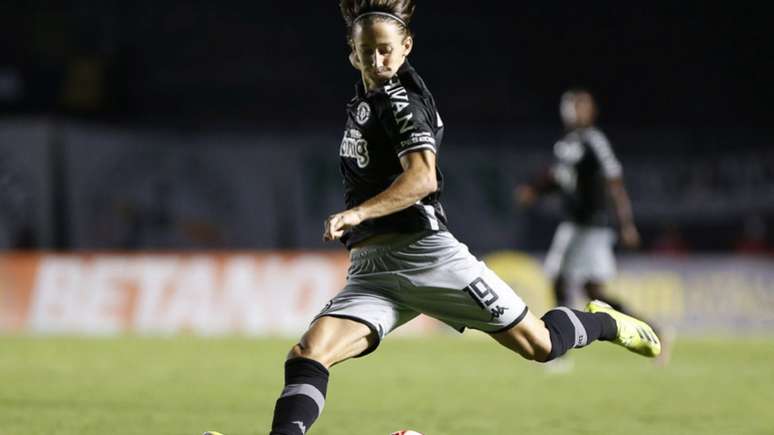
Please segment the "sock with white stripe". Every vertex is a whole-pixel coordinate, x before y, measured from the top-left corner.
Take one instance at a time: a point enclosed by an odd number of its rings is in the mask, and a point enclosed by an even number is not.
[[[273,422],[270,435],[304,435],[322,412],[324,405],[329,375],[328,371],[323,365],[316,361],[300,357],[288,360],[285,364],[285,386],[275,406]]]
[[[547,312],[542,318],[549,332],[552,346],[547,361],[560,357],[570,349],[583,347],[596,340],[614,340],[617,335],[617,325],[614,319],[606,313],[591,313],[570,309],[566,307],[558,307]]]

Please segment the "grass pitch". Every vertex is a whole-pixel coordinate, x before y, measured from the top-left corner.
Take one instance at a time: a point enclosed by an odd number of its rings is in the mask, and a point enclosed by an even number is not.
[[[375,354],[334,367],[325,412],[309,435],[386,435],[395,430],[409,428],[431,435],[568,434],[651,434],[708,435],[774,434],[774,339],[678,341],[671,366],[657,369],[647,360],[604,342],[573,353],[574,370],[566,374],[549,374],[540,365],[524,361],[485,338],[441,337],[428,339],[388,338]],[[217,430],[227,435],[267,435],[274,402],[282,387],[282,364],[290,340],[212,339],[179,338],[171,339],[84,339],[5,337],[0,338],[0,435],[198,435],[207,430]]]

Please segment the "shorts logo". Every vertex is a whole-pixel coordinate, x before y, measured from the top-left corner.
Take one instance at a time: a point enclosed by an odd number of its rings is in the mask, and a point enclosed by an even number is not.
[[[490,309],[491,316],[490,320],[499,319],[505,312],[505,311],[509,309],[507,307],[503,307],[499,305],[494,306],[496,307]]]
[[[357,107],[355,117],[357,123],[362,126],[370,119],[371,110],[369,104],[363,100]]]
[[[356,159],[358,167],[363,168],[367,167],[370,162],[370,158],[368,150],[368,142],[363,137],[362,133],[356,129],[348,129],[345,134],[340,147],[340,156]]]

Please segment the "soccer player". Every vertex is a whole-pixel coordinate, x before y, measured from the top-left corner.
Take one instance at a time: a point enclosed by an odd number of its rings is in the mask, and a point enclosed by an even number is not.
[[[554,291],[557,305],[565,306],[570,304],[570,288],[574,285],[581,285],[589,299],[603,300],[617,310],[630,314],[619,301],[613,299],[604,291],[606,282],[614,276],[616,269],[613,247],[615,235],[610,226],[609,207],[611,198],[618,224],[620,240],[625,248],[637,248],[640,243],[639,233],[634,223],[629,197],[623,183],[621,165],[605,135],[594,124],[597,113],[596,104],[591,94],[587,90],[578,89],[565,92],[560,100],[560,115],[567,132],[554,146],[555,162],[552,168],[530,184],[518,186],[516,190],[517,200],[524,206],[531,206],[543,195],[560,192],[566,217],[557,229],[545,263],[547,272],[554,282]]]
[[[415,43],[409,25],[414,10],[414,0],[342,0],[340,5],[352,50],[351,62],[362,74],[347,108],[344,135],[338,150],[345,189],[346,209],[325,219],[324,240],[341,240],[350,252],[351,263],[345,288],[322,309],[298,343],[291,348],[285,364],[285,386],[275,405],[271,435],[297,435],[306,433],[324,409],[330,369],[335,364],[373,352],[387,334],[423,312],[462,332],[466,327],[481,330],[525,358],[542,362],[551,360],[576,347],[582,347],[596,340],[610,340],[645,356],[656,356],[661,346],[650,326],[600,303],[591,303],[589,313],[559,306],[537,319],[517,294],[447,230],[447,219],[440,201],[445,179],[436,163],[445,128],[432,94],[407,59]]]

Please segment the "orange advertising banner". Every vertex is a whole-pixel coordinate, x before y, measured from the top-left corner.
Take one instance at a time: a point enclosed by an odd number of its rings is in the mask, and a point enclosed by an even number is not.
[[[239,334],[262,336],[296,336],[304,331],[312,319],[344,285],[349,261],[345,252],[248,252],[244,253],[88,254],[13,253],[0,255],[0,333],[101,335],[134,334],[170,335],[181,334],[210,335]],[[771,333],[774,327],[774,261],[767,258],[707,257],[677,259],[637,256],[622,259],[618,276],[609,286],[609,292],[649,319],[695,334],[721,333]],[[538,257],[513,252],[487,255],[486,263],[510,285],[538,316],[554,304],[551,290]],[[452,330],[424,315],[400,328],[399,333],[425,333]]]
[[[119,255],[109,254],[79,255],[18,254],[0,256],[0,330],[28,332],[110,334],[125,332],[214,334],[233,332],[261,334],[282,334],[299,331],[299,325],[305,325],[343,285],[348,261],[344,253],[266,254]]]
[[[269,253],[143,254],[0,254],[0,333],[24,332],[28,333],[110,335],[127,333],[163,335],[170,334],[222,335],[231,334],[292,336],[303,332],[313,318],[344,285],[349,261],[345,252]],[[424,332],[438,328],[437,322],[424,317],[412,323],[407,331]]]

